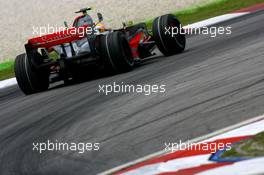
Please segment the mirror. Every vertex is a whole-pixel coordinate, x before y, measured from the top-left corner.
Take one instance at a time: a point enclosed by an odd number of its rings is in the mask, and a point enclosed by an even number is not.
[[[68,24],[65,20],[64,22],[64,26],[67,28],[69,28]]]
[[[102,22],[103,20],[103,15],[101,13],[97,13],[98,18],[99,22]]]
[[[125,22],[122,22],[123,28],[126,28],[127,26]]]

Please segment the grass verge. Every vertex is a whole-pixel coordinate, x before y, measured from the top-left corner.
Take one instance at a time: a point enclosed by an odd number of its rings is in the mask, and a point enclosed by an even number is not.
[[[220,156],[223,158],[233,157],[246,158],[259,157],[264,156],[264,132],[257,134],[257,135],[250,139],[244,140],[237,144],[233,146],[233,147],[231,150],[227,151]]]
[[[264,0],[216,0],[210,3],[204,4],[201,6],[197,6],[177,11],[172,13],[177,16],[177,17],[181,22],[184,25],[186,25],[194,23],[202,20],[221,15],[243,8],[260,3],[264,3]],[[147,21],[147,25],[150,29],[151,28],[153,20],[153,19]]]
[[[264,0],[216,0],[212,2],[207,4],[203,4],[202,6],[197,6],[190,8],[185,9],[174,12],[174,13],[183,24],[184,25],[191,24],[195,22],[213,17],[228,13],[229,12],[236,10],[256,4],[264,2]],[[0,81],[14,76],[14,72],[13,68],[14,62],[10,61],[8,62],[0,63]],[[153,19],[145,21],[147,25],[150,29],[151,28],[153,20]]]
[[[8,62],[1,63],[0,66],[0,81],[3,80],[14,77],[14,67],[13,69],[14,65],[14,61],[6,61]]]

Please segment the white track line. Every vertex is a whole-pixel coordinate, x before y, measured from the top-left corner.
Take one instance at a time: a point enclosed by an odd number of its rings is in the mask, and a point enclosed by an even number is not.
[[[249,14],[249,12],[241,12],[243,13],[239,13],[227,14],[215,17],[205,20],[192,24],[182,27],[185,29],[195,29],[207,26],[211,26],[219,23],[233,19]]]
[[[248,125],[256,122],[264,120],[264,115],[263,115],[256,117],[239,123],[225,128],[214,132],[210,134],[205,135],[188,141],[188,143],[200,143],[206,141],[215,140],[213,139],[218,138],[218,136],[226,133]],[[163,150],[147,156],[146,156],[136,160],[123,165],[117,167],[101,173],[98,175],[105,175],[114,173],[139,163],[153,158],[156,157],[170,153],[167,151]]]
[[[12,86],[16,84],[17,84],[16,78],[10,78],[12,79],[8,79],[6,80],[0,81],[0,89],[6,88],[7,87]]]

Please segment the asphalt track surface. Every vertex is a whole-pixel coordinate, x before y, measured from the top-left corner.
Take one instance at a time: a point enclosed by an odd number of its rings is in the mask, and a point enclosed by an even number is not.
[[[96,79],[80,84],[64,87],[57,87],[46,92],[25,97],[16,86],[0,90],[0,174],[7,175],[15,174],[50,175],[60,174],[64,175],[87,174],[95,174],[160,150],[165,148],[164,143],[183,141],[203,135],[264,113],[264,22],[264,11],[253,14],[221,24],[232,26],[232,35],[213,38],[202,35],[193,36],[188,38],[188,47],[185,53],[167,58],[160,56],[148,60],[131,72],[124,74]],[[128,84],[166,84],[166,93],[147,96],[140,94],[112,94],[108,96],[98,93],[98,85],[113,83],[114,81],[118,83],[124,82]],[[49,139],[70,142],[100,142],[100,150],[81,154],[63,151],[39,153],[33,150],[32,142],[44,142]]]

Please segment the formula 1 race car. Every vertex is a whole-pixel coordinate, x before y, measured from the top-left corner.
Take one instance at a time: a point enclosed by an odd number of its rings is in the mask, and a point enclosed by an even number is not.
[[[169,14],[161,16],[155,19],[152,26],[152,30],[148,31],[146,24],[142,23],[130,26],[123,24],[123,28],[116,30],[108,29],[102,24],[103,18],[102,14],[98,13],[98,21],[96,24],[87,12],[92,8],[84,8],[75,13],[83,13],[75,19],[71,28],[65,23],[66,29],[61,31],[30,39],[25,46],[26,53],[17,56],[15,62],[15,73],[18,84],[21,89],[26,95],[48,90],[50,83],[63,80],[65,83],[90,75],[82,72],[84,70],[88,72],[101,71],[110,74],[122,73],[127,72],[133,69],[134,63],[148,57],[152,56],[156,47],[166,56],[177,54],[184,51],[186,42],[184,32],[180,32],[173,36],[165,31],[171,28],[177,28],[179,32],[181,28],[181,24],[174,15]]]

